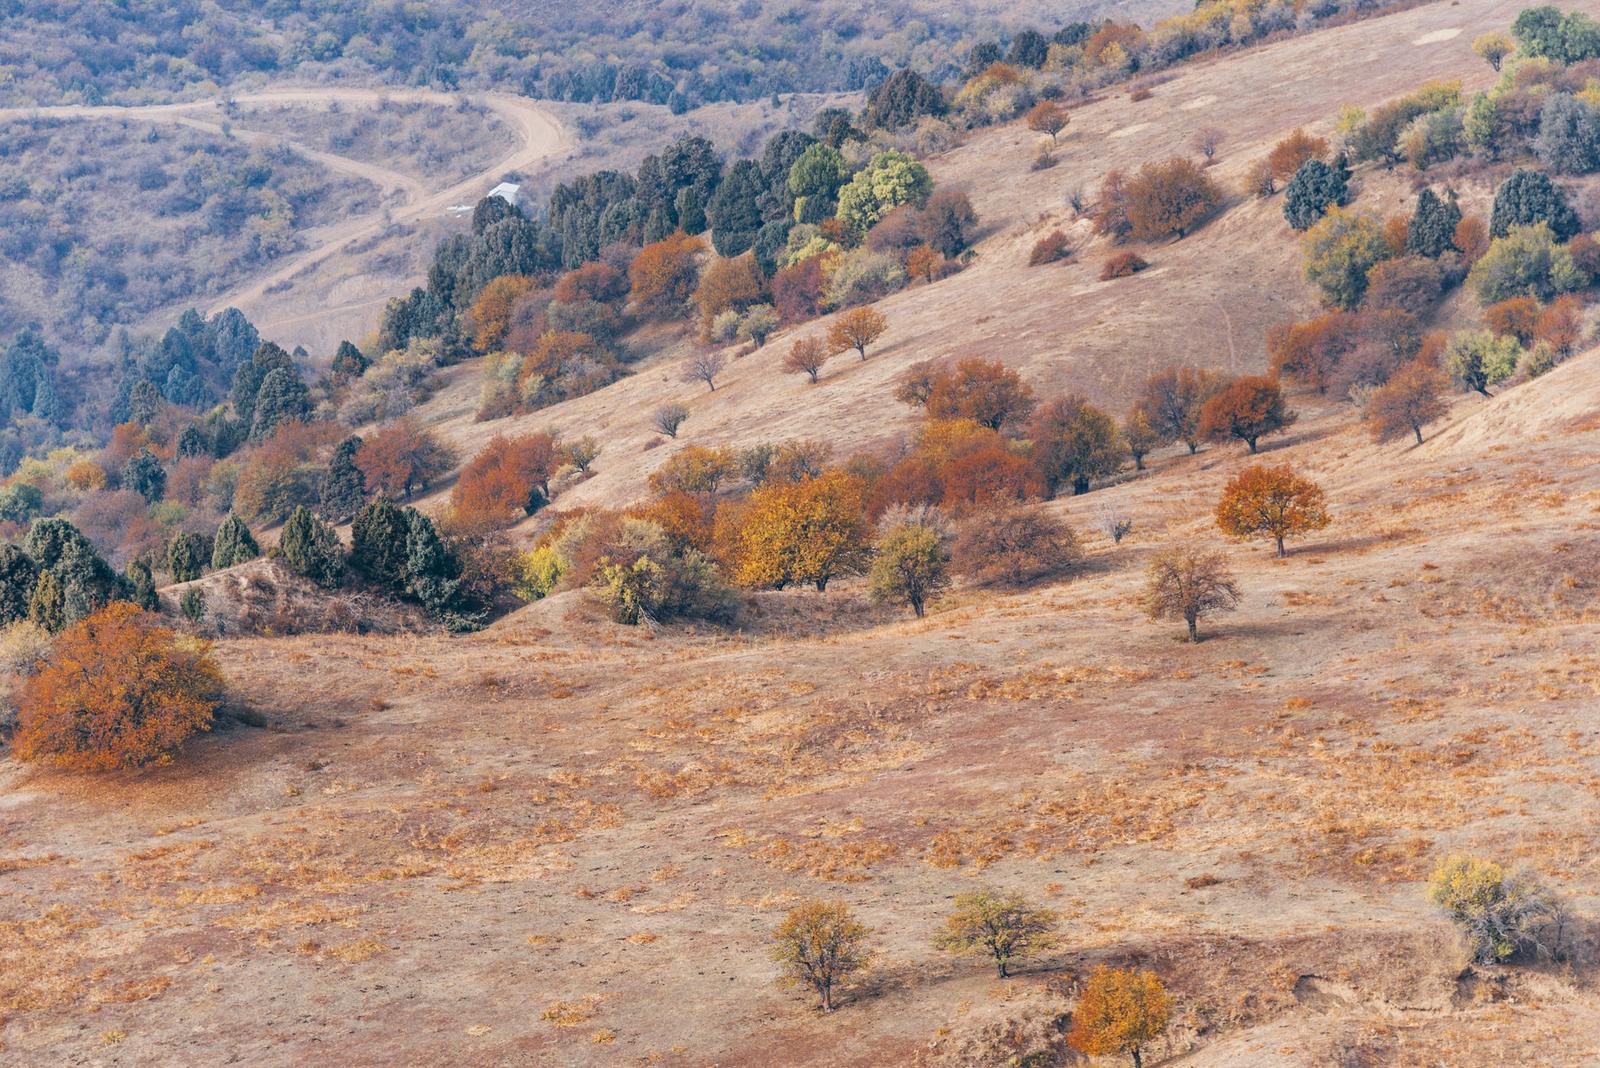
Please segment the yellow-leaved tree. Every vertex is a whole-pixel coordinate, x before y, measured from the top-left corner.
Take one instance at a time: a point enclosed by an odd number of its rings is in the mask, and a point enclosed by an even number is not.
[[[1090,1056],[1124,1053],[1129,1055],[1135,1068],[1142,1068],[1142,1049],[1167,1028],[1173,1003],[1158,978],[1149,971],[1122,970],[1100,966],[1091,974],[1073,1011],[1068,1043],[1073,1049]]]
[[[824,592],[831,577],[862,573],[869,560],[870,532],[865,514],[865,488],[860,480],[836,469],[816,477],[789,483],[766,484],[752,493],[744,504],[721,518],[722,554],[736,582],[744,586],[781,588],[788,584],[811,583]]]

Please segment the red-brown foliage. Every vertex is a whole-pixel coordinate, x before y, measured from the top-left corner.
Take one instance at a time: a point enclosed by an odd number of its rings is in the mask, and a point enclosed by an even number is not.
[[[1335,311],[1304,322],[1281,324],[1270,328],[1267,337],[1267,347],[1272,373],[1287,376],[1320,393],[1325,392],[1341,360],[1354,346],[1357,340],[1355,314]]]
[[[1534,340],[1549,344],[1556,354],[1562,356],[1569,354],[1575,349],[1582,337],[1582,302],[1575,294],[1565,294],[1541,311],[1536,321],[1533,334]]]
[[[367,436],[357,454],[356,461],[362,472],[369,490],[402,501],[447,471],[454,461],[451,451],[412,417],[407,416]]]
[[[1266,160],[1274,178],[1281,182],[1287,182],[1304,163],[1312,159],[1326,159],[1330,146],[1325,139],[1309,135],[1302,129],[1297,129],[1273,147]]]
[[[969,357],[958,362],[954,368],[934,374],[929,381],[925,404],[929,417],[942,420],[969,419],[993,430],[1000,430],[1006,422],[1026,418],[1036,404],[1032,390],[1017,374],[998,362]]]
[[[1031,266],[1040,266],[1068,258],[1071,254],[1070,242],[1066,234],[1057,228],[1034,244],[1027,263]]]
[[[451,493],[454,522],[468,529],[477,530],[499,529],[513,525],[549,499],[549,478],[565,460],[559,442],[549,433],[534,433],[511,438],[496,435],[463,469]]]
[[[1202,436],[1214,439],[1236,438],[1246,443],[1251,453],[1256,452],[1259,437],[1287,428],[1295,421],[1296,414],[1287,408],[1280,386],[1274,378],[1263,376],[1243,376],[1227,384],[1208,400],[1201,413],[1199,430]]]
[[[1105,260],[1099,276],[1101,281],[1130,276],[1147,268],[1150,264],[1134,252],[1128,251],[1114,254]]]
[[[814,256],[778,271],[770,281],[774,306],[785,323],[797,323],[817,317],[821,312],[821,306],[826,284],[820,256]]]
[[[668,318],[681,316],[697,279],[697,263],[702,244],[701,239],[677,232],[660,241],[644,246],[629,267],[630,297],[643,313]]]
[[[1541,312],[1539,302],[1532,297],[1522,296],[1502,301],[1484,308],[1483,321],[1495,334],[1513,336],[1524,346],[1532,343]]]

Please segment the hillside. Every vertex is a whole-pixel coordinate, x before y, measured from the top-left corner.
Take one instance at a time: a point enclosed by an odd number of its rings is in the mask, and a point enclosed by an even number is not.
[[[1152,968],[1177,1006],[1142,1063],[1189,1068],[1586,1065],[1600,1061],[1595,701],[1600,692],[1600,345],[1590,331],[1574,353],[1541,374],[1450,395],[1422,441],[1375,442],[1346,399],[1291,389],[1298,420],[1251,455],[1237,442],[1166,446],[1087,493],[1036,505],[1075,530],[1085,556],[1067,578],[1009,592],[961,582],[933,597],[925,619],[871,597],[865,577],[738,591],[735,622],[615,623],[589,589],[561,590],[457,635],[350,583],[330,594],[276,557],[230,566],[159,592],[168,613],[199,589],[230,691],[216,726],[165,764],[94,776],[0,759],[0,1063],[338,1065],[1002,1068],[1127,1065],[1069,1050],[1065,1034],[1096,966]],[[496,435],[547,430],[601,444],[591,472],[509,532],[524,547],[559,514],[636,504],[660,463],[683,447],[817,439],[838,459],[908,440],[920,418],[894,398],[896,380],[918,361],[977,354],[1017,370],[1043,399],[1078,391],[1120,416],[1150,371],[1174,363],[1259,373],[1269,326],[1319,310],[1279,198],[1239,196],[1247,169],[1295,127],[1325,133],[1344,104],[1376,105],[1430,78],[1494,79],[1470,43],[1522,10],[1507,0],[1457,0],[1378,17],[1175,68],[1140,101],[1120,85],[1075,108],[1052,169],[1031,170],[1037,136],[1018,122],[983,130],[927,164],[938,184],[967,191],[982,223],[969,266],[878,301],[889,328],[865,360],[836,355],[815,386],[779,366],[794,339],[826,330],[826,319],[778,332],[706,386],[684,382],[693,347],[675,324],[647,324],[632,339],[646,355],[615,383],[533,413],[477,422],[482,360],[450,365],[414,417],[469,460]],[[356,217],[324,253],[251,283],[249,311],[282,339],[367,321],[384,277],[414,277],[420,262],[363,260],[413,244],[423,217],[499,168],[574,166],[569,114],[490,95],[502,123],[523,122],[518,161],[407,173],[381,148],[384,168],[426,185],[382,224]],[[1225,131],[1214,173],[1231,197],[1214,220],[1179,241],[1133,245],[1153,266],[1129,278],[1098,280],[1109,247],[1068,204],[1109,172],[1188,150],[1199,126]],[[1425,889],[1437,861],[1459,853],[1535,868],[1565,899],[1558,958],[1475,965]],[[775,983],[771,932],[807,898],[844,902],[869,929],[872,964],[844,985],[836,1012]],[[1060,943],[998,978],[991,963],[933,947],[956,896],[986,884],[1019,891],[1060,915]],[[1324,489],[1333,521],[1275,556],[1270,541],[1225,541],[1214,516],[1225,484],[1255,462],[1289,465]],[[1144,611],[1147,568],[1166,549],[1217,549],[1239,582],[1239,610],[1204,618],[1199,643]],[[1361,166],[1356,204],[1391,215],[1415,201],[1415,170]],[[603,136],[632,153],[665,130],[665,108],[637,107]],[[1506,164],[1458,182],[1463,208],[1484,216]],[[1059,226],[1075,247],[1067,263],[1028,267],[1031,246]],[[1427,324],[1448,331],[1478,325],[1476,298],[1456,295]],[[652,411],[668,400],[690,409],[675,441],[651,430]],[[757,102],[727,109],[741,129],[766,130],[776,117]],[[439,514],[453,485],[448,475],[410,504]],[[403,526],[407,558],[427,547]]]
[[[687,354],[657,356],[631,376],[595,394],[523,417],[476,423],[476,365],[451,369],[447,386],[426,408],[426,420],[469,456],[494,435],[543,428],[598,437],[607,450],[595,477],[574,490],[569,503],[627,503],[642,494],[645,477],[674,447],[812,438],[828,441],[839,455],[884,445],[913,428],[918,414],[893,401],[894,380],[919,360],[974,355],[1001,361],[1023,374],[1043,397],[1073,389],[1119,412],[1151,370],[1174,361],[1238,372],[1264,369],[1267,327],[1315,311],[1314,291],[1299,282],[1300,251],[1282,217],[1280,197],[1262,201],[1233,194],[1223,215],[1192,237],[1141,250],[1154,266],[1130,279],[1097,280],[1108,247],[1066,203],[1071,189],[1093,194],[1105,172],[1186,151],[1201,124],[1227,130],[1214,171],[1225,188],[1240,187],[1247,168],[1295,126],[1325,134],[1341,105],[1375,105],[1431,77],[1461,77],[1469,87],[1488,83],[1494,75],[1469,49],[1475,35],[1508,23],[1520,6],[1503,0],[1450,5],[1431,4],[1365,24],[1329,29],[1229,59],[1183,66],[1142,103],[1121,92],[1075,109],[1054,169],[1030,171],[1036,137],[1018,123],[986,131],[928,165],[936,179],[968,190],[981,222],[974,263],[952,279],[905,289],[878,304],[890,327],[865,364],[839,356],[815,387],[780,367],[793,338],[825,331],[826,320],[775,334],[761,350],[731,363],[715,392],[681,381]],[[1413,193],[1398,175],[1363,171],[1362,204],[1397,210]],[[1057,227],[1068,229],[1078,252],[1066,265],[1027,267],[1032,244]],[[691,413],[676,443],[657,449],[649,414],[667,399],[683,403]],[[1482,211],[1493,187],[1463,186],[1463,207]],[[1330,49],[1348,60],[1329,66]]]

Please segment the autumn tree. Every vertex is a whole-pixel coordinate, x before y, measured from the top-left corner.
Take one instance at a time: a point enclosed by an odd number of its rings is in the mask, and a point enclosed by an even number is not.
[[[1423,441],[1422,429],[1428,424],[1448,414],[1448,405],[1443,396],[1447,383],[1445,373],[1436,366],[1422,361],[1412,361],[1390,377],[1388,381],[1371,394],[1363,409],[1363,418],[1376,442],[1386,442],[1412,432],[1419,446]]]
[[[24,683],[18,704],[18,722],[12,750],[20,760],[51,763],[76,770],[103,771],[164,762],[190,737],[211,727],[224,684],[207,644],[182,639],[157,623],[155,617],[126,601],[117,601],[73,625],[57,638],[43,667]]]
[[[1216,440],[1237,439],[1246,443],[1250,452],[1255,454],[1259,437],[1283,430],[1295,422],[1297,414],[1288,408],[1277,380],[1266,376],[1242,376],[1226,384],[1206,402],[1200,413],[1199,434],[1206,438]]]
[[[1382,230],[1382,223],[1374,214],[1331,207],[1320,221],[1310,228],[1303,239],[1305,280],[1320,288],[1327,304],[1350,311],[1358,306],[1365,294],[1371,268],[1395,255]]]
[[[1005,588],[1022,588],[1066,575],[1081,561],[1083,555],[1074,532],[1063,520],[1038,507],[1013,507],[997,513],[973,518],[962,525],[953,549],[955,569],[977,585]]]
[[[490,352],[500,346],[510,326],[512,311],[518,300],[535,287],[533,279],[523,275],[501,275],[485,285],[468,311],[468,324],[472,332],[473,347],[479,352]]]
[[[1343,359],[1360,341],[1356,317],[1351,313],[1335,311],[1309,320],[1276,325],[1268,330],[1266,344],[1272,373],[1288,376],[1319,393],[1325,393]]]
[[[1059,133],[1070,124],[1070,113],[1065,106],[1055,100],[1041,100],[1026,113],[1025,120],[1029,129],[1035,132],[1050,135],[1053,144],[1057,141]]]
[[[943,533],[932,523],[910,520],[888,524],[879,540],[868,575],[869,594],[878,603],[902,602],[911,605],[917,618],[924,618],[926,602],[949,585],[948,568],[950,556]]]
[[[1544,944],[1541,930],[1558,927],[1563,911],[1561,900],[1532,872],[1509,869],[1495,862],[1467,856],[1452,856],[1441,860],[1429,878],[1428,897],[1462,932],[1475,963],[1503,963],[1523,950],[1534,949]]]
[[[1264,534],[1275,542],[1278,558],[1286,557],[1285,538],[1325,528],[1330,522],[1323,491],[1317,484],[1296,474],[1288,464],[1275,466],[1253,465],[1236,474],[1226,485],[1216,510],[1216,522],[1223,533],[1240,541]]]
[[[1194,133],[1191,142],[1192,147],[1209,163],[1215,159],[1218,150],[1226,135],[1224,131],[1216,127],[1204,127]]]
[[[547,433],[533,433],[514,437],[498,435],[464,466],[451,492],[451,501],[455,519],[469,529],[497,529],[512,525],[541,507],[550,497],[549,479],[566,459],[558,439]]]
[[[1144,460],[1147,454],[1162,443],[1162,435],[1157,431],[1144,411],[1135,405],[1124,419],[1121,429],[1121,438],[1134,462],[1136,472],[1144,470]]]
[[[828,357],[827,349],[820,338],[809,336],[795,340],[785,358],[782,365],[785,371],[792,373],[802,373],[808,375],[811,382],[815,384]]]
[[[1497,337],[1488,330],[1462,332],[1451,338],[1443,355],[1443,366],[1463,387],[1489,397],[1489,387],[1507,379],[1514,373],[1522,355],[1522,349],[1514,337]]]
[[[1166,1031],[1172,1011],[1172,1002],[1158,978],[1152,972],[1114,969],[1102,965],[1090,974],[1072,1013],[1072,1026],[1068,1036],[1068,1045],[1089,1057],[1120,1053],[1129,1055],[1135,1068],[1142,1068],[1142,1049]]]
[[[356,455],[356,461],[362,472],[368,489],[401,500],[426,487],[449,470],[454,461],[453,453],[430,431],[422,427],[414,418],[408,416],[385,426],[365,438]]]
[[[1508,335],[1515,337],[1519,344],[1526,346],[1533,342],[1541,310],[1541,304],[1531,296],[1519,296],[1495,303],[1483,309],[1483,321],[1495,334],[1503,336]]]
[[[840,313],[829,327],[826,339],[827,346],[831,353],[841,353],[854,348],[858,353],[861,360],[866,361],[866,349],[881,337],[888,327],[884,316],[873,307],[865,306]]]
[[[1166,368],[1152,374],[1145,382],[1136,404],[1164,441],[1182,441],[1193,456],[1204,437],[1200,430],[1201,413],[1205,405],[1223,384],[1222,378],[1212,371],[1183,366]]]
[[[1046,406],[1035,418],[1030,431],[1033,442],[1033,459],[1053,495],[1063,485],[1071,485],[1075,495],[1087,492],[1093,480],[1114,474],[1122,465],[1125,446],[1120,439],[1115,419],[1079,395],[1069,395]]]
[[[906,256],[905,268],[907,275],[912,278],[921,278],[926,282],[931,283],[944,273],[947,261],[943,255],[930,244],[922,244],[911,249]]]
[[[773,959],[782,967],[782,978],[787,984],[811,988],[818,996],[824,1012],[833,1012],[834,992],[848,977],[866,966],[872,957],[866,941],[871,931],[856,920],[846,904],[812,899],[793,908],[773,933]]]
[[[1504,58],[1515,50],[1515,44],[1509,35],[1500,31],[1491,31],[1474,39],[1472,43],[1473,51],[1487,62],[1495,72],[1499,72]]]
[[[1235,609],[1240,599],[1240,592],[1222,554],[1189,548],[1173,548],[1158,553],[1148,567],[1143,601],[1146,612],[1152,620],[1183,619],[1187,625],[1189,642],[1199,641],[1198,621],[1207,615]]]
[[[1036,404],[1032,390],[1019,375],[999,362],[970,357],[961,360],[951,369],[934,374],[930,380],[925,405],[929,417],[937,419],[969,419],[998,432],[1007,422],[1026,418]]]
[[[934,948],[961,955],[987,954],[993,958],[1000,978],[1008,978],[1010,963],[1015,959],[1036,955],[1057,945],[1059,917],[1054,911],[1033,905],[1019,892],[1003,892],[991,887],[981,887],[956,896],[954,910],[934,939]]]
[[[832,577],[862,573],[869,561],[869,537],[864,508],[864,487],[858,479],[838,470],[795,483],[763,485],[752,493],[741,511],[731,549],[734,580],[743,586],[782,588],[788,584],[811,583],[822,593]]]
[[[1275,178],[1281,181],[1289,181],[1305,163],[1311,160],[1325,160],[1329,150],[1329,144],[1325,139],[1308,134],[1298,127],[1289,135],[1277,143],[1268,155],[1267,162]]]
[[[1221,190],[1196,163],[1181,157],[1174,157],[1165,161],[1145,164],[1126,184],[1124,191],[1127,215],[1133,237],[1144,240],[1152,240],[1174,235],[1179,239],[1210,216],[1222,202]]]
[[[731,448],[709,448],[698,446],[688,446],[676,452],[650,474],[648,481],[651,490],[659,495],[676,491],[700,494],[715,493],[723,482],[734,477],[738,467],[737,456]]]
[[[645,245],[629,265],[630,299],[643,313],[666,318],[681,316],[697,282],[696,263],[703,244],[699,238],[677,232],[660,241]]]
[[[762,300],[766,285],[753,255],[746,254],[735,258],[715,258],[706,266],[693,293],[693,299],[699,311],[702,324],[702,340],[710,339],[712,321],[725,310],[739,312]]]

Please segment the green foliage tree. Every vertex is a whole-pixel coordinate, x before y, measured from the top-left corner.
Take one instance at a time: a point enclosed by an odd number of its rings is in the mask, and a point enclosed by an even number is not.
[[[39,569],[32,559],[18,546],[9,544],[0,547],[0,626],[8,626],[27,618],[29,603],[38,581]]]
[[[323,588],[331,589],[339,586],[344,570],[344,558],[341,545],[332,527],[318,519],[310,510],[298,505],[284,526],[279,541],[279,554],[292,571],[309,579]]]
[[[1406,249],[1411,254],[1435,259],[1454,248],[1454,234],[1463,216],[1453,192],[1443,201],[1428,187],[1419,192],[1416,208],[1407,225]]]
[[[18,524],[25,523],[41,513],[44,502],[43,492],[38,486],[25,482],[17,482],[0,490],[0,519]]]
[[[1580,175],[1600,169],[1600,109],[1568,93],[1552,93],[1547,99],[1541,113],[1535,148],[1540,160],[1557,174]]]
[[[1010,964],[1015,959],[1030,956],[1054,947],[1059,941],[1056,932],[1060,919],[1054,911],[1034,906],[1019,892],[1002,892],[990,886],[956,895],[955,909],[933,941],[936,949],[963,955],[986,953],[994,959],[999,978],[1007,978]]]
[[[160,607],[159,599],[151,565],[142,557],[137,557],[130,561],[127,570],[127,578],[130,585],[129,600],[144,611],[157,612]]]
[[[879,603],[905,603],[911,606],[917,618],[923,618],[927,601],[949,585],[948,568],[950,556],[942,534],[931,525],[919,522],[906,522],[890,526],[880,538],[867,576],[870,596]]]
[[[195,585],[185,590],[179,598],[179,608],[185,618],[189,620],[191,624],[198,625],[203,619],[207,610],[207,603],[204,589]]]
[[[331,372],[336,379],[347,380],[359,377],[368,369],[369,361],[359,348],[348,340],[341,340],[331,364]]]
[[[41,571],[41,585],[46,571],[51,574],[53,591],[48,603],[53,612],[58,606],[60,613],[55,629],[88,616],[114,599],[127,594],[125,583],[97,553],[84,535],[70,521],[55,517],[35,521],[31,526],[22,548]]]
[[[279,369],[294,370],[293,358],[278,345],[269,341],[261,344],[246,362],[240,364],[233,378],[230,399],[237,415],[247,426],[251,425],[254,417],[258,394],[265,378],[271,371]],[[404,339],[398,344],[403,347]]]
[[[839,190],[836,216],[859,235],[863,235],[893,208],[909,203],[921,206],[929,196],[933,183],[928,171],[922,164],[903,152],[892,149],[876,155]]]
[[[168,547],[168,569],[174,581],[178,583],[190,582],[201,577],[204,569],[204,542],[200,535],[190,532],[181,532],[172,538]]]
[[[1525,295],[1546,302],[1562,293],[1573,292],[1587,285],[1591,279],[1576,263],[1568,247],[1557,244],[1549,227],[1542,223],[1537,225],[1513,227],[1507,234],[1492,241],[1488,250],[1474,263],[1467,280],[1483,305],[1487,306]]]
[[[1330,207],[1342,207],[1348,202],[1348,171],[1341,156],[1333,166],[1316,158],[1307,160],[1297,169],[1285,188],[1283,213],[1290,226],[1297,231],[1307,230],[1323,217]]]
[[[723,257],[736,257],[751,249],[763,222],[759,200],[768,188],[759,164],[751,160],[738,160],[731,166],[710,202],[707,215],[712,232],[713,247]]]
[[[158,501],[164,496],[167,480],[167,474],[160,461],[147,449],[142,449],[127,461],[121,473],[121,486],[138,493],[148,502]]]
[[[913,123],[925,115],[944,115],[947,106],[940,88],[913,69],[907,68],[895,72],[877,86],[871,94],[862,115],[865,126],[888,130],[895,130]]]
[[[396,592],[405,588],[407,539],[409,528],[402,510],[384,495],[362,507],[352,522],[350,562],[353,567],[375,582]]]
[[[1489,397],[1489,387],[1507,379],[1514,373],[1524,353],[1515,336],[1498,336],[1487,330],[1461,332],[1453,337],[1446,349],[1443,362],[1450,374],[1465,388]]]
[[[836,208],[839,189],[850,179],[849,166],[837,148],[827,143],[818,143],[807,148],[793,164],[787,178],[787,187],[793,206],[794,221],[802,223],[819,223],[832,216]]]
[[[215,536],[211,561],[211,567],[218,570],[235,566],[258,558],[261,554],[260,547],[244,520],[238,516],[229,514],[221,523]]]
[[[54,572],[46,571],[41,573],[30,597],[28,609],[28,620],[51,634],[60,633],[68,624],[64,588]]]
[[[1543,171],[1518,169],[1496,191],[1490,221],[1491,237],[1505,237],[1513,227],[1546,224],[1557,240],[1566,241],[1580,231],[1581,225],[1576,213],[1570,206],[1562,189]]]
[[[1350,311],[1359,305],[1366,292],[1369,273],[1374,266],[1394,255],[1382,232],[1382,223],[1375,215],[1331,207],[1322,220],[1309,229],[1302,241],[1305,278],[1320,289],[1326,303]]]
[[[322,518],[336,522],[352,518],[366,501],[367,490],[365,478],[357,459],[364,440],[358,435],[350,435],[337,445],[322,480],[319,496],[318,511]]]

